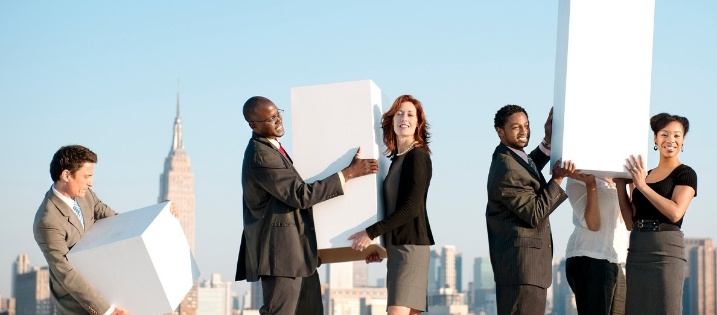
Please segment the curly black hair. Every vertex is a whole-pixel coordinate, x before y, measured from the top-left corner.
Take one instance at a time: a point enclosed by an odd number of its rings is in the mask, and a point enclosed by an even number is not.
[[[508,104],[499,109],[495,115],[494,122],[494,128],[503,128],[507,121],[510,116],[516,113],[523,112],[528,118],[528,115],[524,108],[518,105]]]

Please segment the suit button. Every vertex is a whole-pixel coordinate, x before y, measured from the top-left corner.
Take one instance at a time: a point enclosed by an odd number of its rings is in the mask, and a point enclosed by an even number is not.
[[[552,244],[549,244],[549,248],[552,248]]]

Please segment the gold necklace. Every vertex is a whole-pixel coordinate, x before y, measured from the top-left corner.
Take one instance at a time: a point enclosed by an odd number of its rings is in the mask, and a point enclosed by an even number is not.
[[[418,142],[416,141],[414,141],[407,149],[401,152],[396,154],[396,156],[400,156],[405,154],[414,148],[415,146]]]

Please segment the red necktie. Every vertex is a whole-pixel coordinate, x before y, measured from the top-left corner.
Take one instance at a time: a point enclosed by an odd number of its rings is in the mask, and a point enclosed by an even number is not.
[[[285,156],[286,158],[287,156],[287,154],[282,145],[280,144],[279,150],[281,154]]]

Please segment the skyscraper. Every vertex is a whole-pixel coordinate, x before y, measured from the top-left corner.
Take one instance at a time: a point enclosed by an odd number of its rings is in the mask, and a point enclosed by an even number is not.
[[[12,290],[15,298],[15,311],[17,315],[48,315],[59,314],[59,310],[57,310],[52,300],[50,290],[50,276],[48,267],[36,267],[30,268],[29,260],[26,254],[21,254],[13,265],[13,286]]]
[[[685,248],[687,259],[687,269],[683,297],[683,313],[690,315],[716,315],[716,310],[715,303],[717,302],[715,289],[715,276],[717,275],[715,269],[715,252],[711,238],[685,238]]]
[[[231,303],[231,282],[223,282],[220,275],[217,273],[213,273],[211,279],[205,281],[198,287],[198,300],[197,315],[230,315],[232,310]]]
[[[166,200],[170,200],[174,203],[178,210],[180,223],[189,244],[191,251],[195,252],[195,210],[194,177],[190,169],[190,160],[184,149],[182,134],[182,123],[180,113],[180,100],[179,91],[177,91],[177,110],[174,125],[172,145],[164,164],[164,170],[160,177],[160,190],[158,202],[162,202]],[[197,286],[196,283],[179,307],[177,314],[184,315],[195,315],[197,306]]]
[[[473,274],[473,280],[472,309],[474,313],[479,314],[481,311],[487,314],[496,314],[497,312],[495,302],[495,282],[492,267],[488,257],[478,257],[474,259]]]
[[[446,245],[442,247],[440,272],[439,276],[440,288],[448,289],[457,290],[456,281],[456,256],[457,252],[455,246],[451,245]]]
[[[13,264],[12,291],[12,296],[15,297],[17,296],[16,287],[17,275],[25,274],[30,271],[30,265],[29,258],[27,254],[20,254],[16,260]]]

